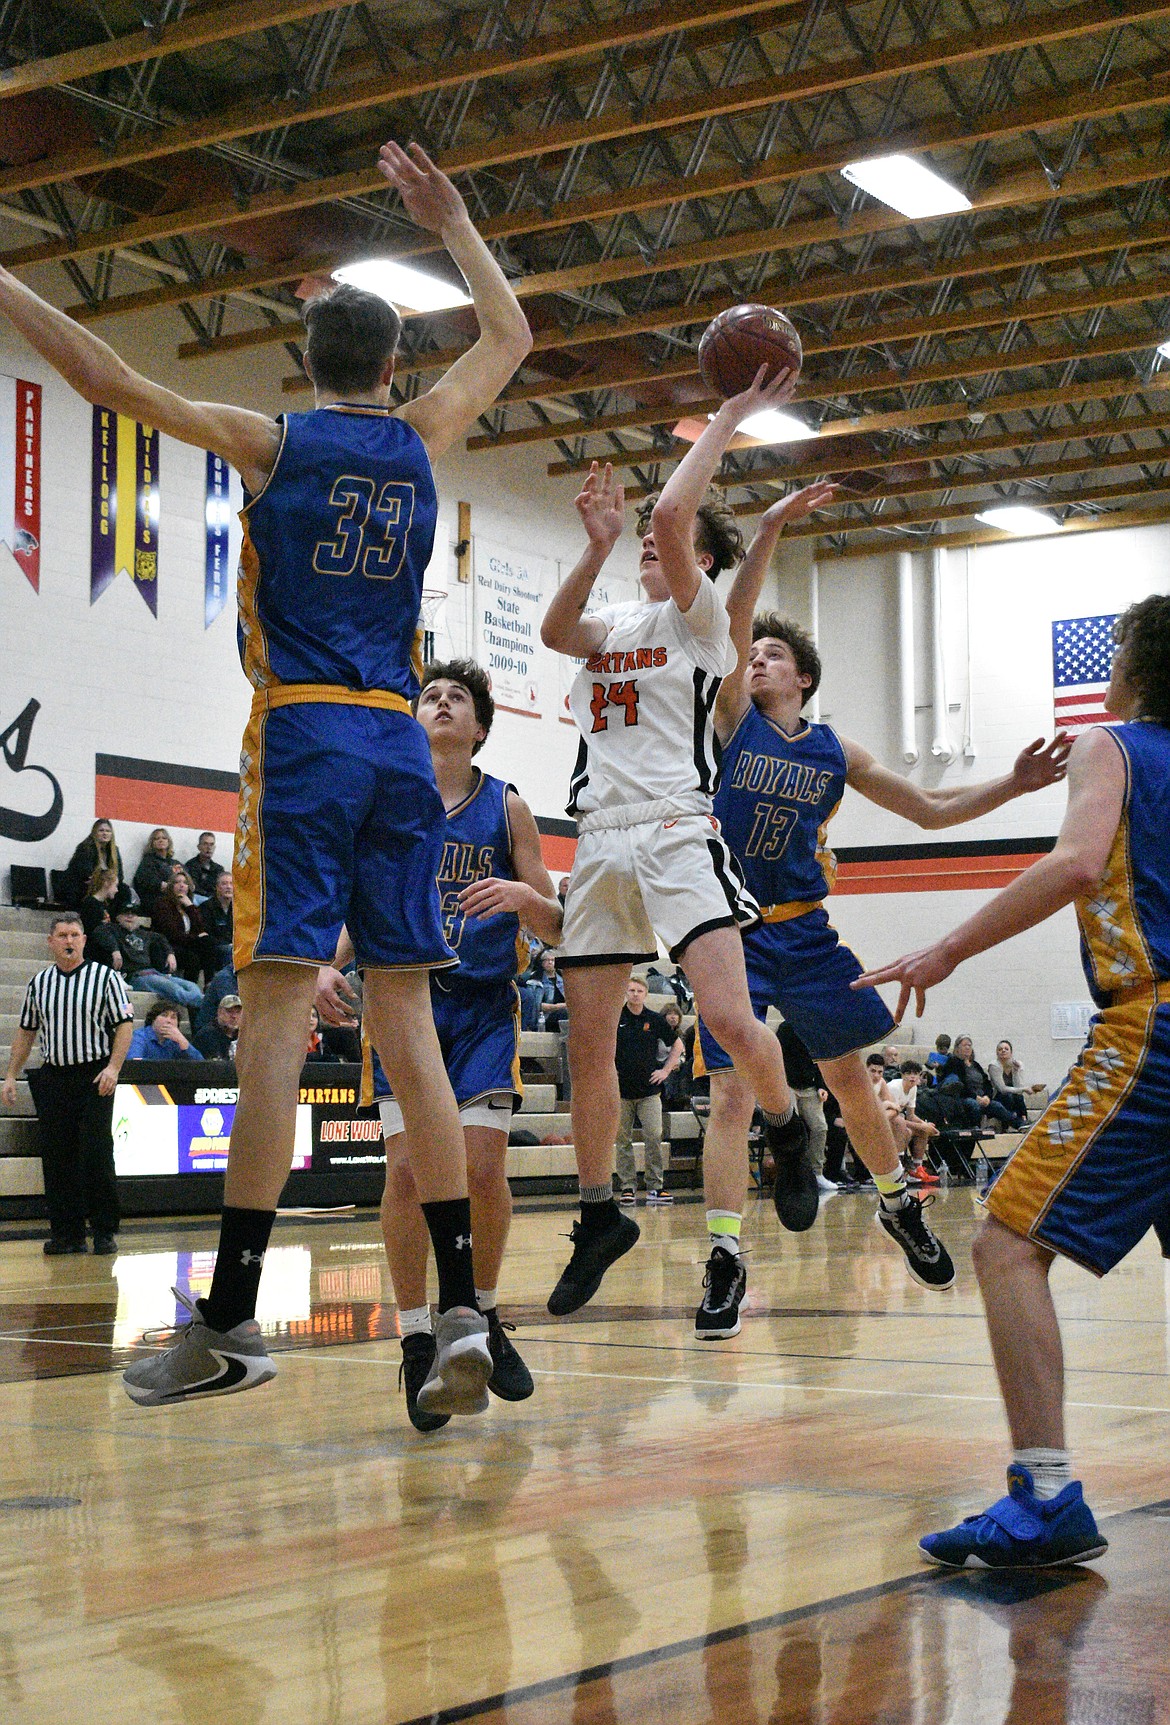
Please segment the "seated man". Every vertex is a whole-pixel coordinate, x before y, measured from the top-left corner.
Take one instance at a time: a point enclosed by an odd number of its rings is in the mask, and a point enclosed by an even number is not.
[[[239,994],[227,993],[218,1002],[214,1023],[197,1030],[193,1038],[195,1045],[204,1058],[218,1060],[234,1060],[242,1015],[242,1002]]]
[[[134,1031],[127,1056],[128,1060],[203,1060],[203,1055],[187,1039],[180,1030],[178,1009],[174,1003],[164,999],[156,999],[146,1013],[145,1024]]]
[[[196,904],[211,899],[214,895],[217,881],[224,872],[222,865],[214,861],[216,835],[210,831],[205,831],[198,836],[197,855],[184,864],[192,885]]]
[[[111,958],[112,967],[119,970],[128,988],[143,991],[148,990],[161,997],[191,1008],[198,1007],[203,997],[198,985],[177,975],[177,957],[162,934],[140,928],[140,916],[128,909],[117,912],[115,919],[117,952]]]
[[[939,1130],[935,1124],[919,1115],[916,1106],[918,1089],[924,1075],[921,1063],[911,1058],[901,1062],[899,1078],[887,1084],[891,1099],[898,1109],[902,1120],[910,1129],[909,1149],[910,1165],[908,1172],[910,1178],[920,1184],[939,1184],[938,1176],[926,1168],[924,1160],[929,1141],[938,1136]]]
[[[205,931],[213,944],[214,954],[213,962],[216,970],[231,962],[234,933],[234,882],[230,872],[222,870],[216,879],[212,896],[200,906]]]

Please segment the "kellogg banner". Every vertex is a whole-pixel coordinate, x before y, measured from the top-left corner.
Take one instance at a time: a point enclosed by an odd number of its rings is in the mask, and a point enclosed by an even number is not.
[[[541,711],[539,672],[539,630],[550,559],[517,551],[478,537],[474,541],[474,637],[476,658],[489,674],[497,708],[539,718]]]
[[[0,374],[0,540],[7,546],[34,589],[39,591],[40,551],[41,436],[41,385]]]
[[[91,536],[91,605],[96,601],[119,574],[129,574],[153,614],[157,616],[159,493],[159,431],[97,406],[93,408]]]

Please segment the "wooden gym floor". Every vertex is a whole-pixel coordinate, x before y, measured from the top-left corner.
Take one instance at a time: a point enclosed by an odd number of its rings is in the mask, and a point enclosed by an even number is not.
[[[1068,1347],[1073,1450],[1112,1548],[1094,1568],[1021,1579],[935,1572],[917,1563],[916,1536],[982,1506],[1002,1489],[1005,1438],[968,1253],[977,1218],[969,1190],[951,1190],[933,1212],[960,1265],[957,1288],[942,1296],[917,1288],[872,1222],[872,1198],[833,1197],[810,1235],[783,1236],[767,1202],[748,1215],[750,1302],[742,1334],[731,1344],[696,1344],[691,1326],[706,1248],[699,1206],[638,1213],[644,1240],[608,1277],[595,1304],[565,1323],[549,1320],[542,1303],[564,1260],[569,1212],[544,1208],[516,1216],[503,1307],[538,1383],[535,1398],[423,1437],[409,1429],[398,1390],[394,1308],[373,1218],[282,1222],[266,1267],[262,1317],[282,1355],[277,1382],[255,1392],[183,1408],[138,1410],[115,1376],[144,1328],[175,1320],[171,1283],[201,1291],[210,1275],[210,1224],[128,1226],[118,1259],[43,1259],[38,1238],[7,1239],[0,1250],[0,1716],[7,1725],[285,1725],[478,1719],[498,1725],[1122,1725],[1170,1722],[1170,1415],[1167,1284],[1152,1238],[1106,1282],[1058,1265],[1054,1280]]]

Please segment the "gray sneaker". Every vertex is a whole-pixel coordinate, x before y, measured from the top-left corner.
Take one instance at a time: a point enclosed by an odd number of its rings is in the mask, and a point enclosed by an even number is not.
[[[486,1318],[470,1308],[454,1307],[437,1315],[434,1322],[435,1358],[428,1375],[418,1392],[417,1405],[422,1413],[468,1415],[485,1411],[489,1404],[487,1385],[495,1367],[488,1345],[489,1326]]]
[[[268,1381],[276,1375],[275,1362],[270,1358],[258,1324],[250,1318],[223,1334],[209,1328],[193,1301],[176,1289],[175,1296],[190,1314],[190,1320],[177,1331],[173,1344],[163,1352],[135,1362],[124,1371],[122,1382],[131,1399],[141,1405],[156,1405],[237,1392]]]

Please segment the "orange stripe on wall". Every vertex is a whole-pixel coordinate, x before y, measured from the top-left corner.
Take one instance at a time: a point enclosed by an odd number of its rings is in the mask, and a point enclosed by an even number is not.
[[[95,778],[95,817],[100,818],[210,830],[220,833],[233,833],[236,825],[237,798],[235,793],[97,774]]]
[[[873,861],[840,864],[834,891],[835,895],[972,890],[999,890],[1011,883],[1044,853],[994,857],[979,856],[929,859],[892,858]]]
[[[553,875],[570,872],[573,864],[577,843],[576,838],[567,835],[549,834],[540,834],[542,855],[545,865]]]

